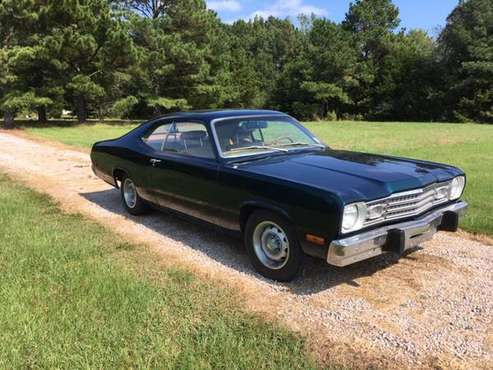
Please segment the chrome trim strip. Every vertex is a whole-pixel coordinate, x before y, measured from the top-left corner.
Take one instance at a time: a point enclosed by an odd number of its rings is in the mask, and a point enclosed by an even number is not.
[[[329,246],[327,257],[327,262],[332,265],[343,267],[385,253],[383,249],[387,241],[388,232],[395,229],[402,230],[405,235],[405,241],[404,250],[414,247],[425,241],[430,240],[437,231],[437,228],[442,221],[443,214],[446,212],[454,212],[461,216],[465,213],[468,207],[468,203],[460,201],[433,211],[416,220],[395,224],[385,226],[349,237],[332,241]]]

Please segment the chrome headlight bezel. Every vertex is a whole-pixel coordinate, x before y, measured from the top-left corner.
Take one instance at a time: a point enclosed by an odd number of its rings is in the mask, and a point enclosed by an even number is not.
[[[457,176],[450,182],[449,189],[449,200],[455,200],[460,199],[464,191],[466,181],[465,176]]]
[[[357,202],[346,205],[343,210],[341,224],[341,232],[344,234],[350,233],[361,229],[362,228],[367,217],[367,213],[368,211],[366,203],[362,202]]]

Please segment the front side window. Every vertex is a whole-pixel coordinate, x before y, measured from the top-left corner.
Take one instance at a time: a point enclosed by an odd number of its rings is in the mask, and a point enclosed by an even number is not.
[[[155,150],[165,152],[170,152],[202,158],[206,158],[211,159],[215,157],[212,146],[211,141],[206,128],[203,124],[195,122],[171,122],[159,126],[142,140]]]
[[[286,152],[295,149],[314,147],[323,147],[319,140],[317,139],[293,119],[289,117],[273,117],[266,118],[232,119],[218,122],[214,125],[222,154],[225,158],[231,158],[254,154],[260,154],[265,152],[280,151]]]

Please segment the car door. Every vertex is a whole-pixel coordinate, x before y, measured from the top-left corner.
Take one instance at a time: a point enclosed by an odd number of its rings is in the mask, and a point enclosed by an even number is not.
[[[154,150],[147,173],[147,191],[153,202],[163,207],[169,208],[194,217],[226,227],[228,222],[221,217],[216,202],[217,198],[218,164],[213,146],[213,142],[206,126],[202,122],[178,121],[164,122],[153,129],[149,136],[142,139]]]

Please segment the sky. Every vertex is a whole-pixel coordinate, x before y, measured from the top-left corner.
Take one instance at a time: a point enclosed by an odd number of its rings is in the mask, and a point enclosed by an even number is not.
[[[271,15],[283,18],[288,17],[295,19],[299,13],[309,14],[313,13],[338,22],[344,19],[345,14],[349,7],[350,0],[207,0],[208,7],[216,11],[224,22],[231,22],[238,19],[249,19],[259,15],[266,17]],[[401,27],[409,29],[416,28],[420,28],[432,33],[445,25],[446,19],[449,14],[458,3],[458,0],[393,0],[400,10]]]

